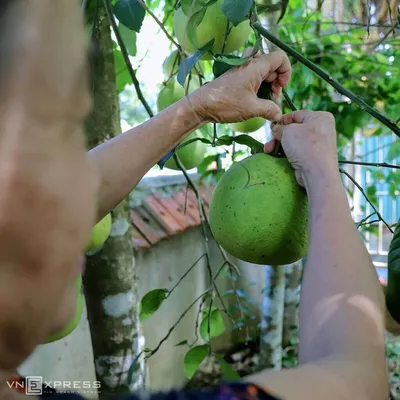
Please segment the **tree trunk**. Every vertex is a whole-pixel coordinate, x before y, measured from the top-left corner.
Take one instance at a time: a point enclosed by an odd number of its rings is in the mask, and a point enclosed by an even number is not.
[[[130,368],[137,355],[141,352],[143,343],[139,320],[139,300],[137,296],[130,216],[128,201],[124,199],[111,213],[113,222],[111,235],[101,250],[95,254],[87,257],[87,267],[84,277],[84,284],[93,349],[96,375],[101,384],[100,399],[110,394],[123,394],[144,386],[145,376],[144,361],[142,357],[136,365],[129,385],[127,379]],[[93,111],[87,122],[86,128],[88,145],[91,148],[121,132],[114,63],[113,46],[110,29],[105,10],[100,1],[96,36],[99,51],[92,66],[92,88],[94,103]]]
[[[285,273],[284,266],[265,266],[265,284],[263,301],[261,319],[260,346],[260,354],[259,369],[263,369],[267,368],[280,370],[282,366],[282,340],[285,284]],[[261,22],[271,24],[270,29],[271,33],[277,35],[277,28],[272,24],[276,24],[281,11],[268,13],[266,16],[261,16]],[[277,49],[272,43],[268,42],[268,47],[265,51],[273,51]],[[274,3],[268,0],[264,0],[261,4],[270,6]]]
[[[284,295],[285,291],[284,280],[284,266],[265,266],[265,278],[266,286],[264,290],[261,321],[260,346],[260,354],[259,369],[274,369],[279,370],[282,366],[282,327],[284,308]]]
[[[282,342],[283,350],[290,348],[291,357],[295,357],[297,360],[298,352],[298,347],[297,343],[299,326],[299,310],[300,292],[302,272],[302,261],[301,261],[285,266],[285,279],[286,283],[285,288],[284,311]]]

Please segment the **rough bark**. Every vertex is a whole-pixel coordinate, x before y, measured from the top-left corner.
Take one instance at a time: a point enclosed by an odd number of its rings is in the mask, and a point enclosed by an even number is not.
[[[132,245],[132,236],[128,201],[124,199],[111,213],[113,222],[111,235],[101,250],[95,254],[87,257],[87,267],[84,279],[84,284],[94,356],[94,361],[97,378],[101,383],[101,399],[110,394],[123,394],[144,386],[145,378],[144,359],[142,357],[136,366],[130,385],[127,381],[129,369],[138,354],[142,351],[143,341],[139,320],[139,300],[137,296],[136,285],[134,255]],[[114,63],[113,46],[109,25],[104,8],[100,5],[98,14],[97,39],[98,50],[92,64],[92,77],[93,111],[87,122],[86,128],[88,146],[91,148],[121,132]]]
[[[299,312],[300,290],[300,285],[302,273],[302,262],[298,260],[298,262],[285,266],[285,282],[286,280],[285,288],[284,311],[282,343],[283,350],[289,347],[291,348],[291,354],[297,356],[298,350],[296,342],[299,326]]]
[[[259,369],[274,369],[279,370],[282,366],[282,327],[284,308],[284,295],[285,291],[284,278],[284,266],[265,266],[265,281],[266,285],[264,289],[264,294],[262,308],[260,342],[260,354]]]

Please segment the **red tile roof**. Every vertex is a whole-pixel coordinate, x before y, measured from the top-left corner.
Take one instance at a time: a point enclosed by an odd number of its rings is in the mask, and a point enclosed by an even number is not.
[[[151,247],[160,241],[200,225],[200,217],[197,198],[193,190],[185,185],[166,186],[163,190],[151,189],[141,197],[141,201],[131,209],[131,219],[133,227],[133,244],[135,249],[138,250]],[[208,185],[204,183],[197,183],[197,187],[204,203],[206,213],[208,216],[208,208],[214,187],[214,185]]]

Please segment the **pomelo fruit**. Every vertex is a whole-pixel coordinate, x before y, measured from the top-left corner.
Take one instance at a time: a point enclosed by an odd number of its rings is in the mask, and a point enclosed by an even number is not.
[[[178,74],[179,68],[181,61],[181,57],[177,49],[171,52],[171,53],[164,61],[162,66],[165,79],[168,79],[173,76],[177,74]],[[200,60],[195,64],[195,68],[191,69],[192,74],[196,74],[198,70],[201,74],[204,74],[204,66],[203,64],[204,62]]]
[[[176,150],[176,154],[177,154],[185,169],[191,169],[196,167],[201,164],[204,159],[207,148],[206,144],[198,140],[183,147]],[[166,162],[164,166],[167,168],[175,170],[179,170],[179,168],[173,157],[170,157]],[[187,141],[198,137],[204,137],[199,131],[195,131],[183,140],[182,140],[181,144]]]
[[[90,239],[88,244],[86,248],[86,252],[93,252],[99,250],[104,244],[108,238],[111,232],[112,222],[111,214],[107,214],[104,218],[97,223],[92,229]]]
[[[200,165],[204,158],[207,149],[207,145],[200,141],[196,141],[177,150],[177,154],[185,169],[191,169]],[[175,79],[171,79],[164,87],[159,94],[157,101],[158,110],[161,111],[182,98],[186,95],[185,89]],[[189,94],[200,87],[200,81],[193,75],[189,84]],[[175,170],[180,170],[173,157],[170,157],[164,165],[164,167]],[[182,143],[197,137],[204,137],[199,130],[192,133],[181,142]]]
[[[82,286],[82,280],[81,275],[76,281],[76,294],[77,292],[76,308],[74,316],[68,324],[60,331],[53,334],[46,340],[44,344],[50,343],[61,339],[67,336],[74,331],[79,324],[81,320],[83,312],[84,296],[81,290]]]
[[[251,133],[256,131],[262,127],[266,122],[265,118],[259,117],[254,117],[242,122],[234,123],[230,124],[230,128],[231,127],[233,131],[243,133]]]
[[[219,0],[207,8],[202,20],[195,30],[195,36],[197,43],[197,47],[195,47],[189,38],[188,33],[188,22],[190,18],[194,13],[190,16],[186,16],[181,7],[175,10],[174,17],[174,29],[178,42],[185,52],[190,54],[207,44],[210,40],[215,39],[212,49],[212,53],[221,53],[224,42],[226,29],[228,20],[220,8],[225,0]],[[228,36],[223,53],[229,54],[239,49],[245,44],[251,34],[251,29],[248,19],[235,27],[231,24],[232,28]],[[211,60],[212,54],[208,52],[201,58]]]
[[[168,107],[174,103],[185,97],[186,93],[186,88],[182,87],[174,77],[166,83],[161,90],[158,96],[157,101],[157,107],[159,112]],[[192,75],[188,85],[188,94],[193,92],[200,87],[200,83],[199,79],[196,75]]]
[[[223,175],[214,189],[209,209],[209,220],[211,230],[216,241],[228,252],[237,258],[251,263],[265,265],[280,265],[289,264],[302,258],[306,255],[308,248],[308,213],[309,205],[306,191],[297,183],[294,170],[286,158],[278,158],[260,152],[232,165]]]

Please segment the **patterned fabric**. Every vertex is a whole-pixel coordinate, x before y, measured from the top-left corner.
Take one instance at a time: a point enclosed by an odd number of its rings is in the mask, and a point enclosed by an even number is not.
[[[198,390],[187,391],[181,390],[174,390],[167,392],[151,393],[147,392],[118,396],[114,397],[110,396],[110,400],[199,400],[262,400],[280,400],[253,384],[241,382],[237,383],[224,382],[212,390],[206,390],[202,391]],[[42,384],[42,394],[37,396],[52,400],[86,400],[81,395],[68,393],[57,393],[55,389],[50,388]],[[25,392],[25,387],[24,383],[26,382],[24,377],[13,377],[12,380],[19,383],[13,387],[20,392]]]

